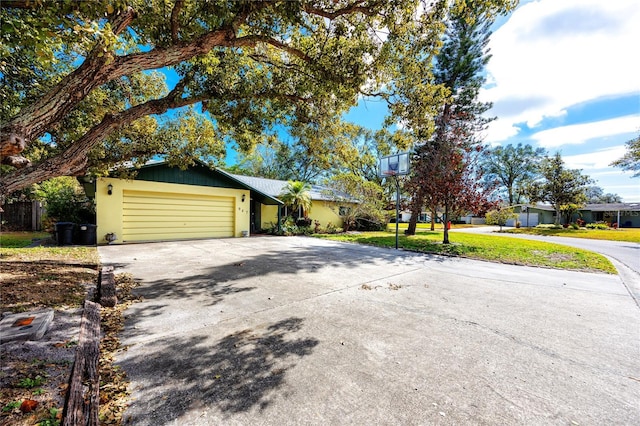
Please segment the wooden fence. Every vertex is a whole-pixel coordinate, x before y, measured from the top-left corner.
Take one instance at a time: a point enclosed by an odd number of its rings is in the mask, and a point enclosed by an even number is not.
[[[44,209],[41,201],[21,201],[19,202],[7,203],[1,206],[0,213],[0,220],[2,224],[2,230],[38,231],[42,231],[42,218],[44,214]]]

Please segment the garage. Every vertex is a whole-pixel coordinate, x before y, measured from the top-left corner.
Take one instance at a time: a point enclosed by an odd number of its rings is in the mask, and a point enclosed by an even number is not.
[[[255,201],[270,205],[281,205],[282,202],[242,182],[225,172],[200,163],[185,169],[171,167],[163,162],[155,162],[146,165],[136,171],[135,178],[123,179],[115,177],[100,177],[92,184],[96,207],[98,244],[117,244],[143,242],[239,237],[248,236],[250,231],[251,203]]]
[[[228,197],[128,190],[123,192],[123,242],[148,241],[163,239],[173,240],[178,239],[233,237],[235,220],[234,197]]]

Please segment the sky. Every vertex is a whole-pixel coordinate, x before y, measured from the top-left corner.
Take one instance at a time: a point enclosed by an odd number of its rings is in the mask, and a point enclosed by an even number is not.
[[[608,165],[625,154],[625,142],[637,136],[640,131],[640,57],[637,50],[640,43],[640,4],[637,0],[521,0],[520,6],[507,17],[496,22],[489,46],[492,57],[486,69],[487,82],[480,94],[480,100],[494,103],[489,115],[499,118],[489,125],[485,135],[485,142],[493,146],[522,143],[545,148],[551,156],[559,151],[568,168],[581,169],[606,192],[620,195],[624,202],[640,202],[640,178],[632,178],[633,174]],[[378,129],[387,112],[385,103],[363,98],[357,107],[350,111],[344,118],[369,128]]]

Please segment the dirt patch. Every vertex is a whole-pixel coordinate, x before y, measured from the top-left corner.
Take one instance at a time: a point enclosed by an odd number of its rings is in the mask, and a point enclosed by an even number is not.
[[[575,256],[567,253],[549,252],[535,250],[531,252],[538,256],[543,257],[552,261],[555,262],[571,261],[575,260]]]
[[[49,329],[41,340],[8,342],[0,345],[0,425],[33,425],[38,423],[53,424],[61,417],[67,387],[75,356],[82,313],[81,305],[85,298],[90,296],[97,283],[97,253],[94,247],[35,247],[14,249],[4,248],[0,251],[2,262],[0,273],[0,313],[17,313],[48,307],[54,308],[54,317]],[[32,411],[24,412],[19,409],[21,405],[26,408],[24,401],[34,401],[38,403]]]
[[[89,287],[94,286],[97,279],[97,273],[94,267],[90,267],[86,265],[71,265],[55,262],[42,262],[4,261],[0,277],[0,308],[5,311],[21,312],[43,306],[55,307],[74,306],[79,306],[85,298]]]
[[[8,342],[0,346],[0,425],[32,425],[47,419],[55,419],[57,413],[62,411],[67,386],[74,359],[82,310],[78,308],[56,311],[50,328],[40,341]],[[28,413],[21,413],[19,406],[24,400],[33,400],[38,402],[35,411]]]

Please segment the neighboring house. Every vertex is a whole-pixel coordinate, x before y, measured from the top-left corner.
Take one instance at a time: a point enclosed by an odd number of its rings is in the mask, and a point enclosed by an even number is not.
[[[581,219],[588,223],[603,222],[610,224],[617,223],[621,227],[640,227],[640,203],[610,203],[606,204],[587,204],[571,217],[571,222]],[[556,214],[553,206],[542,204],[537,204],[528,206],[515,207],[514,211],[520,215],[518,219],[523,227],[531,227],[540,224],[555,224]],[[515,219],[507,222],[507,226],[514,226]],[[559,222],[563,223],[563,219]]]
[[[97,224],[97,243],[103,244],[114,238],[114,244],[135,242],[245,236],[278,223],[281,216],[283,204],[277,197],[286,182],[233,175],[218,169],[212,169],[202,162],[185,170],[171,167],[164,162],[151,162],[138,169],[135,179],[101,178],[84,184],[86,192],[95,196]],[[312,192],[313,204],[310,217],[321,222],[324,227],[329,221],[339,228],[342,224],[337,209],[332,208],[327,196],[322,194],[321,188],[315,186]]]
[[[330,188],[320,185],[311,185],[310,195],[312,202],[312,208],[306,213],[311,220],[320,222],[321,226],[325,227],[330,223],[337,227],[342,227],[341,210],[347,208],[355,202],[347,194],[338,194],[338,198],[333,196],[334,192]],[[279,198],[288,182],[286,181],[238,175],[229,175],[236,179],[258,190],[275,198]],[[290,214],[289,208],[284,205],[280,207],[280,216],[278,216],[278,206],[264,204],[255,209],[255,217],[253,221],[256,230],[269,228],[272,224],[277,223],[278,217],[284,217]],[[344,202],[338,202],[337,199],[348,200]]]

